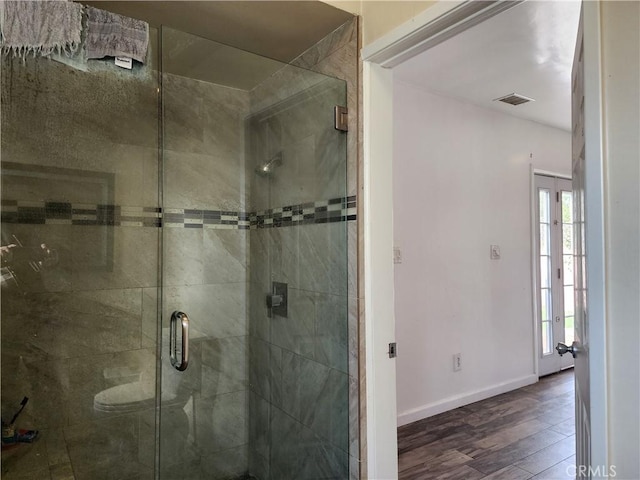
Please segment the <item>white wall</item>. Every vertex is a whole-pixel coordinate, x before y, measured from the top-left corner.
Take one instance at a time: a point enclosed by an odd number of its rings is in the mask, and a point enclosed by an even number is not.
[[[527,384],[535,381],[531,271],[530,163],[534,168],[569,175],[571,170],[570,133],[426,92],[396,80],[394,88],[394,243],[402,250],[403,262],[395,266],[395,311],[398,348],[397,371],[397,412],[400,425]],[[453,373],[452,355],[461,352],[463,369]],[[500,245],[502,259],[490,260],[490,244]]]
[[[374,1],[366,0],[322,0],[335,7],[349,12],[362,17],[361,29],[363,46],[368,45],[402,24],[409,21],[438,2],[427,0],[378,0]]]
[[[638,86],[640,82],[640,3],[636,2],[603,2],[601,9],[602,28],[603,94],[605,145],[604,151],[605,187],[606,288],[608,356],[608,405],[610,465],[616,465],[617,478],[630,479],[640,478],[640,463],[637,455],[640,450],[640,423],[638,409],[640,402],[640,365],[639,361],[640,323],[640,304],[637,297],[640,287],[640,146],[639,142],[640,122],[640,98]]]

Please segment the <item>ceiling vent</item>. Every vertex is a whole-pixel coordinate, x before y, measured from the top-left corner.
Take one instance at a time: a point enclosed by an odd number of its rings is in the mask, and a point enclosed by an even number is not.
[[[531,98],[515,93],[510,94],[499,98],[494,99],[494,101],[498,101],[509,104],[515,106],[524,104],[535,100]]]

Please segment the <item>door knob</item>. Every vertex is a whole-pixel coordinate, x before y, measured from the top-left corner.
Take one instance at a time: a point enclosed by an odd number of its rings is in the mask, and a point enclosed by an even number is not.
[[[562,356],[567,353],[571,353],[574,359],[575,358],[578,351],[578,346],[576,342],[573,342],[571,346],[568,346],[562,343],[558,343],[556,347],[556,349],[560,356]]]

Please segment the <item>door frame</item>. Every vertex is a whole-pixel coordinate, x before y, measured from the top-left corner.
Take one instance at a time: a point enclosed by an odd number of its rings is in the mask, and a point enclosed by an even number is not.
[[[396,381],[395,361],[388,359],[388,344],[395,341],[393,260],[393,205],[392,186],[393,136],[393,67],[463,31],[521,2],[500,2],[440,1],[425,11],[364,48],[362,52],[363,66],[363,160],[365,340],[366,390],[360,394],[366,396],[366,457],[368,478],[380,480],[398,478],[397,454]],[[593,465],[607,465],[606,345],[604,279],[604,213],[603,190],[602,91],[600,45],[600,2],[583,1],[584,25],[585,84],[585,129],[587,133],[586,156],[587,166],[585,203],[590,230],[587,234],[589,249],[587,268],[589,276],[589,298],[591,351],[590,362],[592,406],[591,419],[591,457]]]

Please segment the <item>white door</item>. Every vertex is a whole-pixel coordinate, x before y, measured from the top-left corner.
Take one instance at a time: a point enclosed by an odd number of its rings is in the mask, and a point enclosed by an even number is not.
[[[536,224],[537,306],[537,324],[539,343],[538,348],[540,376],[551,374],[573,366],[573,355],[559,356],[554,348],[558,342],[571,345],[574,340],[574,295],[573,204],[571,180],[544,175],[535,175]]]
[[[589,348],[587,306],[586,273],[585,186],[584,86],[584,65],[583,12],[581,16],[572,74],[572,165],[574,200],[575,266],[575,296],[576,308],[574,349],[579,350],[575,354],[576,438],[576,466],[591,466],[591,450],[589,366]],[[588,470],[586,475],[576,475],[590,478]]]

